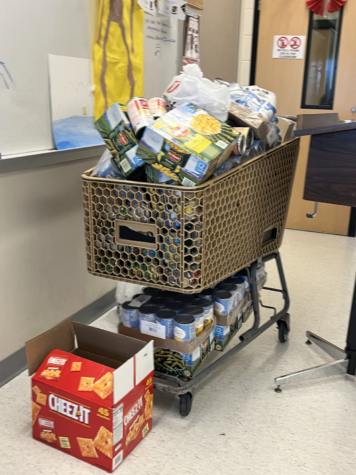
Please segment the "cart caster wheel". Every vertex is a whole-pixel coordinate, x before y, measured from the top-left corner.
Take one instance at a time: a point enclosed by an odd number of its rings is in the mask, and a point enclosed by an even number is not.
[[[288,328],[286,322],[282,320],[281,319],[278,323],[278,332],[279,340],[281,343],[285,343],[288,339]]]
[[[179,396],[180,400],[179,405],[179,409],[180,415],[184,417],[188,416],[191,410],[192,406],[192,401],[193,397],[191,393],[189,392]]]
[[[277,386],[277,388],[275,388],[275,392],[277,393],[281,393],[282,392],[282,388],[281,390],[280,386]]]
[[[306,343],[307,345],[311,345],[313,343],[309,340],[307,340]]]

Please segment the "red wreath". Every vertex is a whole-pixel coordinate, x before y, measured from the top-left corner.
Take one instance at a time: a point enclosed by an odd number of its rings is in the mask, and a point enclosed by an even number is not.
[[[321,16],[324,16],[324,0],[306,0],[307,5],[310,10],[314,13]],[[331,13],[335,12],[339,10],[343,7],[347,0],[329,0],[328,4],[327,5],[327,11]]]

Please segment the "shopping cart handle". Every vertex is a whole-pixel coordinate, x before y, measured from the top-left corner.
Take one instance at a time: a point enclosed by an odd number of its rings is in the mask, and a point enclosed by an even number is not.
[[[308,213],[306,214],[307,218],[315,218],[317,216],[318,206],[318,202],[315,202],[314,208],[314,212],[312,213]]]

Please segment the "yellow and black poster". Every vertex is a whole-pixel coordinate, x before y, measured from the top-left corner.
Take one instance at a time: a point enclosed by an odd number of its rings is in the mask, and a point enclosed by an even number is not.
[[[143,34],[144,12],[139,6],[136,0],[100,0],[98,20],[98,30],[93,52],[94,64],[94,83],[95,87],[94,98],[95,121],[114,103],[125,103],[134,96],[143,96],[144,81],[143,72],[144,63],[143,50]]]

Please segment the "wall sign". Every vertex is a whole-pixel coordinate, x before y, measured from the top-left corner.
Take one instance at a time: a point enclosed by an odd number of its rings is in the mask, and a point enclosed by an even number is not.
[[[304,59],[305,40],[306,36],[279,35],[274,37],[273,50],[273,58],[282,59]]]

